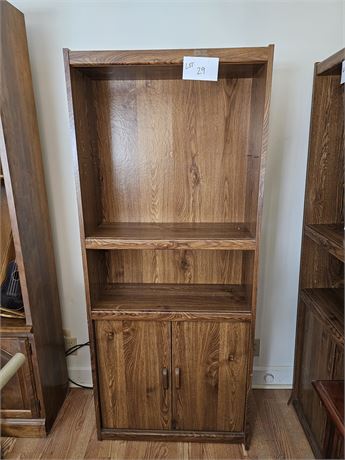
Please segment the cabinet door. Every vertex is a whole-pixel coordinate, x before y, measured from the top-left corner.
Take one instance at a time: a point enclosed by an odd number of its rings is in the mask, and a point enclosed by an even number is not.
[[[106,321],[95,321],[95,330],[97,353],[102,424],[102,428],[125,429],[157,429],[162,430],[171,428],[170,367],[171,358],[170,337],[171,323],[144,321]]]
[[[233,322],[177,322],[172,324],[172,370],[173,392],[173,428],[181,430],[224,431],[243,431],[247,376],[247,361],[250,327],[249,323]]]
[[[304,341],[302,353],[299,389],[300,400],[305,416],[321,452],[323,452],[325,440],[327,416],[325,410],[321,404],[319,398],[312,386],[312,380],[327,380],[332,379],[332,375],[335,355],[335,347],[328,330],[317,315],[309,308],[305,306]]]
[[[1,368],[7,363],[15,353],[20,352],[24,354],[26,359],[24,364],[6,385],[1,392],[1,417],[6,418],[30,418],[38,416],[37,400],[35,390],[31,362],[31,354],[29,351],[29,339],[13,337],[9,338],[1,337]]]

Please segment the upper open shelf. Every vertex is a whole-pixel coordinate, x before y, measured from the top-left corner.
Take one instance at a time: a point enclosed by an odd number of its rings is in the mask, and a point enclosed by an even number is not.
[[[84,246],[88,249],[205,249],[232,250],[236,249],[243,250],[254,250],[256,246],[256,241],[246,224],[240,223],[181,223],[177,224],[173,223],[167,223],[163,224],[157,223],[106,223],[99,226],[92,235],[86,237]]]
[[[76,155],[86,248],[131,249],[167,248],[172,249],[255,249],[256,243],[255,231],[262,206],[261,179],[264,169],[265,148],[263,141],[265,126],[265,100],[270,81],[270,69],[273,47],[230,49],[146,51],[101,51],[97,52],[65,51],[67,76],[70,87],[71,114],[76,134]],[[218,81],[200,81],[182,80],[183,56],[219,56],[220,62]],[[250,222],[250,232],[247,225],[237,223]]]

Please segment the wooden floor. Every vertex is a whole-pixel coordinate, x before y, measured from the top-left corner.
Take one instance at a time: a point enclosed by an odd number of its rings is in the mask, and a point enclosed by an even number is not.
[[[182,443],[115,441],[98,441],[96,435],[92,392],[90,390],[72,389],[60,413],[53,430],[49,437],[45,439],[26,439],[2,438],[3,456],[7,459],[125,459],[131,460],[140,459],[206,459],[210,460],[223,459],[313,459],[313,455],[292,407],[287,405],[287,400],[290,392],[286,390],[255,390],[253,404],[254,431],[251,448],[246,457],[240,445],[222,444]]]

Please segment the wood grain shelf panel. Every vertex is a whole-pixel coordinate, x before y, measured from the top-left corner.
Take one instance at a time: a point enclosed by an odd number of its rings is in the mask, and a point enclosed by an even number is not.
[[[25,319],[23,318],[9,318],[1,317],[0,320],[0,332],[1,334],[6,333],[29,333],[33,330],[31,325],[27,325]]]
[[[203,249],[226,250],[255,250],[257,242],[249,230],[247,225],[242,223],[120,223],[104,223],[99,226],[92,235],[85,237],[85,247],[88,249]]]
[[[306,235],[318,244],[324,247],[331,254],[343,262],[344,262],[344,252],[343,237],[344,233],[342,224],[314,224],[312,225],[306,225],[305,230]]]
[[[308,306],[315,309],[319,315],[332,332],[332,335],[342,344],[344,344],[344,291],[340,288],[335,289],[329,288],[316,288],[312,289],[303,289],[301,292],[301,300]]]
[[[134,314],[140,312],[140,319],[145,313],[159,317],[168,315],[170,319],[181,317],[192,317],[193,313],[208,316],[234,314],[242,319],[249,319],[251,310],[246,293],[245,285],[207,285],[193,284],[189,285],[173,284],[120,284],[116,285],[108,285],[103,289],[100,298],[92,305],[92,316],[96,319],[118,312],[126,312]]]

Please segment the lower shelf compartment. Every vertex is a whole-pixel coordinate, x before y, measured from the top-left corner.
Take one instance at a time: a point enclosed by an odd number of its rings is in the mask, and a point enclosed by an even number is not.
[[[118,284],[116,285],[108,285],[102,290],[101,295],[92,307],[92,317],[95,319],[116,313],[126,312],[134,314],[140,312],[140,314],[151,313],[156,315],[169,313],[182,314],[204,314],[221,315],[232,314],[244,318],[251,315],[251,308],[246,285],[216,285],[194,284]]]

